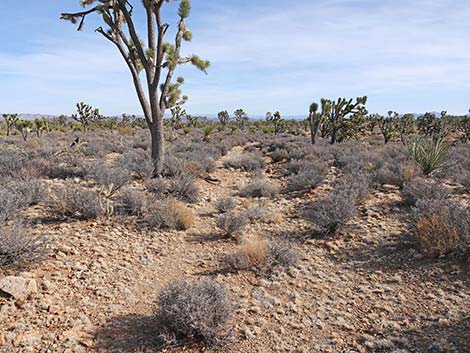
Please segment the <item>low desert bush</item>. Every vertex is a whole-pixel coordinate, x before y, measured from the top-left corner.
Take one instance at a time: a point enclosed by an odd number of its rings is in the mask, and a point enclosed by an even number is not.
[[[357,195],[343,191],[333,191],[330,195],[313,203],[305,212],[305,218],[315,224],[318,228],[318,234],[324,236],[330,236],[334,235],[342,229],[357,213],[356,209]]]
[[[25,179],[15,180],[8,184],[8,188],[21,197],[21,204],[26,207],[36,205],[43,201],[47,195],[46,189],[43,184],[41,180],[32,178]]]
[[[412,227],[413,235],[419,245],[420,250],[426,257],[433,257],[447,254],[451,252],[470,248],[470,208],[463,206],[457,202],[449,200],[431,200],[419,200],[413,212],[412,221]]]
[[[259,221],[266,224],[275,223],[281,223],[281,216],[277,213],[272,211],[266,207],[262,205],[252,205],[247,208],[246,214],[250,221],[253,222]]]
[[[194,224],[194,213],[181,202],[172,198],[161,201],[157,201],[151,202],[147,210],[146,221],[152,227],[173,230],[187,230]]]
[[[279,187],[271,182],[266,178],[257,178],[252,181],[241,189],[239,193],[240,197],[258,197],[256,198],[265,197],[272,198],[276,196],[279,192]]]
[[[218,200],[216,204],[216,208],[219,213],[226,213],[232,211],[236,206],[235,199],[232,197],[225,197],[225,198]]]
[[[7,189],[0,189],[0,225],[7,221],[15,217],[23,205],[23,201],[20,194],[11,190]]]
[[[403,162],[399,163],[391,162],[387,162],[379,168],[374,172],[372,178],[374,183],[378,186],[382,186],[386,184],[391,185],[395,185],[401,188],[409,181],[418,176],[420,173],[416,165],[409,162]]]
[[[22,269],[33,264],[42,258],[46,252],[46,242],[43,235],[33,235],[20,223],[14,223],[9,225],[3,225],[0,228],[0,269],[3,270]]]
[[[237,238],[241,236],[244,230],[248,224],[249,220],[245,212],[231,211],[230,212],[220,215],[217,221],[217,226],[223,231],[225,236],[229,237],[233,237]]]
[[[262,156],[252,153],[242,153],[242,154],[229,158],[224,161],[224,167],[227,168],[239,169],[245,171],[257,171],[265,168],[266,164]]]
[[[120,189],[128,183],[131,177],[128,170],[123,168],[104,165],[103,163],[96,163],[91,169],[90,176],[93,178],[97,185],[102,186],[108,188],[114,192]]]
[[[184,202],[194,203],[198,201],[200,188],[195,183],[194,176],[187,174],[180,174],[170,178],[156,178],[147,180],[146,185],[147,190],[157,196],[162,197],[172,197]]]
[[[289,153],[284,149],[276,149],[275,151],[270,154],[270,158],[271,157],[273,163],[276,163],[284,161],[288,159],[289,159]]]
[[[221,260],[221,265],[226,271],[233,272],[251,270],[260,273],[268,273],[277,268],[289,268],[297,263],[298,257],[294,250],[285,243],[270,241],[256,237],[244,238],[237,252],[224,256]]]
[[[312,189],[319,185],[325,178],[327,173],[327,169],[325,165],[321,164],[310,164],[309,166],[304,168],[300,170],[292,176],[287,180],[286,191],[289,192],[308,190]]]
[[[148,177],[151,173],[153,168],[150,160],[149,153],[142,149],[130,149],[117,159],[116,166],[130,171],[134,178],[139,179],[144,179]]]
[[[439,182],[435,180],[431,179],[417,178],[405,184],[405,185],[402,191],[402,195],[403,203],[408,206],[415,206],[419,200],[445,200],[449,198],[451,193],[448,189]]]
[[[3,148],[0,146],[0,178],[12,177],[17,176],[28,163],[28,159],[26,155],[15,149]]]
[[[158,300],[158,306],[156,310],[156,316],[163,329],[162,338],[168,343],[173,344],[179,342],[201,341],[210,346],[220,346],[226,344],[230,337],[231,333],[231,320],[233,313],[233,307],[230,301],[227,291],[223,285],[211,280],[199,280],[194,282],[186,281],[180,281],[171,284],[163,289],[160,293]]]
[[[147,207],[147,196],[145,192],[134,189],[129,188],[124,190],[119,196],[119,203],[118,212],[122,214],[132,215],[137,216],[142,216],[145,211]]]
[[[98,195],[95,191],[79,186],[70,182],[65,185],[53,190],[47,206],[50,213],[54,216],[65,217],[69,217],[86,220],[90,219],[94,219],[104,214],[104,211]]]

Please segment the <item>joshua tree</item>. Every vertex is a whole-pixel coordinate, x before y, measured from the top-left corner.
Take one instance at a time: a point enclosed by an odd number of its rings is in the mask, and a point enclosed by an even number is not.
[[[279,111],[277,111],[273,114],[270,112],[266,113],[266,121],[272,123],[274,126],[274,131],[275,135],[277,135],[285,131],[285,122],[282,117]]]
[[[6,135],[9,136],[11,132],[12,128],[14,128],[19,118],[18,119],[18,114],[4,114],[2,115],[6,123],[6,129],[7,127]]]
[[[49,126],[48,121],[44,118],[39,118],[34,120],[34,129],[38,138],[42,136],[43,132],[45,131],[49,132]]]
[[[25,142],[27,140],[29,133],[33,127],[33,122],[28,120],[17,120],[16,123],[16,128],[21,134]]]
[[[331,110],[331,102],[323,98],[321,101],[322,108],[321,106],[321,112],[318,112],[319,105],[315,102],[310,105],[309,116],[308,120],[310,125],[311,139],[311,143],[314,144],[316,143],[317,136],[320,129],[325,123],[329,114]]]
[[[170,121],[170,124],[173,130],[176,130],[182,127],[183,123],[182,122],[182,118],[186,116],[186,110],[181,107],[183,106],[179,105],[173,106],[170,110],[172,117]]]
[[[226,110],[218,113],[218,119],[221,125],[224,127],[228,124],[230,120],[230,116],[227,110]]]
[[[327,101],[327,103],[331,105],[331,110],[327,116],[328,130],[330,137],[330,143],[333,144],[337,142],[341,142],[348,138],[355,137],[358,131],[363,123],[364,117],[367,113],[365,106],[368,97],[357,97],[355,103],[352,98],[348,100],[345,98],[340,98],[336,101]]]
[[[245,124],[249,119],[247,114],[246,113],[243,109],[238,109],[234,112],[235,120],[239,128],[244,128]]]
[[[443,132],[443,118],[446,116],[447,112],[443,111],[441,114],[441,118],[436,117],[435,113],[425,113],[424,115],[417,118],[417,123],[418,131],[423,135],[427,137],[435,136],[440,136]]]
[[[407,145],[408,143],[408,136],[414,133],[415,128],[414,123],[414,118],[413,114],[407,113],[409,114],[404,114],[400,119],[399,126],[400,124],[399,130],[400,128],[400,138],[403,145]]]
[[[392,111],[388,111],[388,117],[379,116],[377,120],[380,130],[384,138],[384,143],[387,144],[390,140],[398,135],[399,131],[399,119],[398,121],[399,113]]]
[[[86,132],[92,124],[101,118],[101,116],[98,108],[95,109],[88,105],[82,102],[76,104],[78,115],[73,113],[72,118],[73,119],[81,124],[84,131]]]
[[[172,0],[141,0],[145,14],[147,39],[145,43],[138,35],[133,14],[135,8],[131,5],[132,0],[82,0],[83,5],[95,5],[82,11],[74,13],[63,13],[61,18],[78,24],[78,30],[82,29],[86,16],[94,13],[100,15],[106,28],[99,27],[95,30],[116,46],[131,72],[135,89],[151,136],[151,155],[154,177],[160,176],[163,168],[164,154],[164,133],[163,118],[166,111],[176,105],[184,102],[186,97],[180,98],[181,91],[180,87],[184,81],[181,77],[173,81],[175,71],[178,65],[190,63],[205,72],[210,63],[194,55],[185,58],[181,54],[182,42],[192,40],[192,32],[187,28],[185,21],[190,13],[190,0],[180,0],[178,14],[179,20],[177,25],[174,44],[166,43],[165,38],[170,25],[164,22],[162,16],[162,8]],[[147,92],[143,89],[146,84]]]

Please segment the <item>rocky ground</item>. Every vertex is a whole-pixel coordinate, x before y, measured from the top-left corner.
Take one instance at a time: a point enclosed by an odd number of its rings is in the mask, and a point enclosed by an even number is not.
[[[302,211],[313,199],[329,191],[328,182],[310,193],[287,198],[281,194],[272,200],[260,200],[282,217],[273,224],[255,224],[248,229],[248,233],[273,238],[288,238],[301,259],[296,268],[262,277],[253,273],[227,274],[220,272],[219,258],[237,248],[235,241],[222,238],[216,224],[215,202],[225,196],[234,195],[250,178],[251,174],[222,168],[223,158],[211,176],[219,182],[211,183],[201,180],[201,202],[191,206],[197,215],[195,226],[185,232],[148,231],[129,218],[81,222],[37,224],[34,231],[48,234],[54,245],[49,259],[30,272],[20,274],[19,283],[7,278],[0,278],[0,284],[16,287],[16,298],[0,298],[0,350],[7,352],[157,352],[152,311],[159,290],[168,283],[177,279],[210,277],[226,285],[237,308],[234,320],[233,342],[221,351],[230,352],[470,352],[470,285],[468,269],[451,259],[432,261],[423,259],[406,238],[407,227],[403,208],[398,207],[399,191],[391,187],[372,193],[346,232],[334,239],[323,240],[311,238],[311,225],[301,217]],[[202,347],[177,347],[166,351],[202,351]],[[276,167],[267,169],[266,175],[278,180]],[[236,147],[224,159],[240,152],[242,148]]]

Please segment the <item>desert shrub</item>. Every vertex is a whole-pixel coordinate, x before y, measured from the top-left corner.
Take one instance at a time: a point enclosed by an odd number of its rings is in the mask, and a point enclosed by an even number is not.
[[[334,184],[333,194],[343,194],[350,195],[356,204],[364,200],[369,196],[371,180],[369,175],[362,173],[358,174],[354,174],[346,175],[337,179]]]
[[[242,154],[229,158],[224,161],[224,167],[227,168],[239,169],[245,171],[255,171],[259,170],[264,169],[266,165],[264,159],[260,155],[252,153],[242,153]]]
[[[289,159],[289,153],[284,149],[276,149],[275,151],[270,154],[270,156],[272,160],[272,162],[276,163],[281,162],[285,160]]]
[[[26,155],[15,149],[3,148],[2,149],[0,145],[0,176],[1,178],[17,176],[28,163],[28,159]]]
[[[117,158],[116,163],[117,168],[123,168],[131,172],[135,179],[143,179],[147,177],[151,174],[153,168],[150,159],[148,152],[142,149],[130,149],[121,156]]]
[[[47,161],[41,166],[42,170],[42,174],[51,179],[61,179],[63,180],[71,178],[84,178],[87,174],[88,171],[81,158],[71,155],[60,157],[54,157]]]
[[[325,178],[327,173],[327,169],[325,165],[321,164],[309,164],[309,165],[301,169],[287,180],[286,189],[287,192],[292,192],[296,191],[309,190],[314,188],[320,184]]]
[[[421,174],[415,165],[408,162],[403,162],[399,163],[395,162],[388,162],[376,170],[373,176],[373,180],[374,184],[381,186],[386,184],[391,185],[395,185],[403,189],[404,184],[409,181]]]
[[[25,207],[36,205],[43,201],[47,195],[46,190],[41,180],[32,178],[27,179],[13,180],[9,183],[8,182],[7,188],[18,195],[21,199],[20,204]]]
[[[421,251],[424,256],[433,257],[446,254],[461,249],[468,249],[470,246],[470,208],[463,206],[457,202],[449,200],[435,200],[424,199],[418,201],[412,215],[412,229],[413,235],[419,245]]]
[[[3,225],[0,228],[0,269],[4,270],[19,269],[30,266],[39,260],[45,255],[46,249],[46,243],[43,235],[33,235],[20,223],[15,223],[8,225]]]
[[[405,184],[405,185],[402,191],[402,195],[403,203],[408,206],[415,206],[419,200],[447,200],[450,196],[450,191],[439,182],[431,179],[417,178]]]
[[[0,225],[7,221],[15,217],[15,216],[21,208],[23,206],[23,202],[20,194],[16,192],[9,189],[0,189]]]
[[[428,175],[445,166],[449,158],[449,147],[446,142],[441,139],[418,139],[406,145],[406,155],[420,167],[423,174]]]
[[[194,213],[181,202],[174,199],[167,199],[161,202],[157,201],[151,202],[147,210],[146,221],[152,227],[174,230],[187,230],[194,224]]]
[[[160,292],[156,314],[158,321],[164,328],[163,338],[170,343],[185,341],[201,341],[211,346],[219,346],[227,343],[231,333],[230,323],[233,313],[233,307],[228,296],[227,291],[223,285],[211,280],[199,280],[194,282],[186,281],[179,281],[166,287]]]
[[[269,224],[270,223],[280,223],[281,219],[279,214],[272,211],[266,207],[261,205],[254,205],[247,208],[246,213],[247,216],[251,222],[259,221],[263,223]]]
[[[299,260],[299,256],[287,242],[283,241],[276,240],[278,241],[271,241],[269,245],[269,249],[270,257],[271,267],[278,267],[287,268],[296,265]]]
[[[225,197],[225,198],[218,200],[216,204],[216,208],[219,213],[226,213],[233,210],[236,206],[235,199],[232,197]]]
[[[249,222],[247,215],[243,212],[231,211],[230,212],[220,215],[217,221],[217,226],[224,232],[225,236],[230,237],[240,237]]]
[[[329,236],[334,235],[342,229],[357,213],[356,209],[357,195],[346,191],[333,191],[330,195],[313,203],[305,212],[305,218],[318,226],[318,234],[325,236]]]
[[[298,260],[298,256],[292,248],[285,243],[274,241],[270,241],[256,237],[244,238],[238,251],[224,256],[221,260],[221,265],[226,271],[233,272],[248,270],[252,270],[259,273],[269,273],[278,268],[288,268],[296,264]]]
[[[75,185],[69,182],[65,185],[53,190],[47,206],[50,213],[55,216],[64,217],[71,217],[85,220],[94,219],[102,215],[104,211],[100,203],[99,196],[95,191]]]
[[[147,196],[145,192],[134,189],[125,189],[119,196],[119,213],[138,216],[142,216],[147,207]]]
[[[241,189],[239,193],[240,197],[267,197],[272,198],[276,196],[279,192],[279,187],[271,182],[266,178],[257,178],[252,181]]]
[[[96,163],[91,169],[90,175],[93,178],[97,185],[106,187],[111,189],[114,191],[118,190],[124,186],[129,182],[131,176],[128,170],[123,168],[104,165],[103,163]]]
[[[199,187],[195,183],[194,177],[188,174],[180,174],[170,178],[156,178],[147,180],[146,185],[147,190],[157,196],[164,197],[172,197],[184,202],[194,203],[198,201],[199,191]]]

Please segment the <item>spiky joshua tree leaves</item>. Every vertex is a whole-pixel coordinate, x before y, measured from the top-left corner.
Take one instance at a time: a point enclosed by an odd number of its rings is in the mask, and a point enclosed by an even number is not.
[[[19,120],[18,115],[19,114],[3,114],[2,117],[4,118],[6,125],[7,130],[6,131],[6,135],[9,136],[10,136],[11,131],[15,126],[18,120]]]
[[[384,143],[386,144],[392,139],[399,135],[400,127],[399,114],[393,111],[389,111],[387,117],[377,116],[377,122],[383,137],[384,137]]]
[[[317,136],[320,129],[327,121],[328,116],[331,111],[331,101],[325,99],[321,99],[321,111],[318,113],[319,105],[315,102],[310,105],[308,121],[310,126],[311,138],[311,143],[314,144],[316,143]]]
[[[82,125],[83,131],[87,131],[93,123],[97,121],[102,117],[99,112],[99,108],[93,108],[93,107],[82,102],[76,104],[77,112],[79,114],[73,114],[71,118],[78,122]]]
[[[135,26],[133,13],[137,9],[131,4],[138,1],[126,0],[82,0],[81,4],[86,7],[83,11],[72,13],[62,13],[61,18],[78,25],[78,30],[82,30],[86,16],[96,14],[102,18],[103,26],[95,30],[115,45],[129,68],[141,107],[151,135],[151,155],[154,177],[160,176],[163,168],[164,154],[163,118],[166,111],[176,105],[184,103],[187,97],[180,98],[181,91],[180,87],[184,80],[180,78],[174,80],[175,71],[178,65],[190,63],[205,73],[210,63],[194,55],[185,57],[181,54],[182,42],[192,40],[192,33],[186,25],[185,21],[190,13],[190,0],[179,0],[178,21],[175,32],[174,42],[170,43],[165,40],[170,25],[164,22],[162,15],[162,8],[173,1],[169,0],[145,0],[139,1],[145,13],[146,22],[145,41],[140,37]]]

